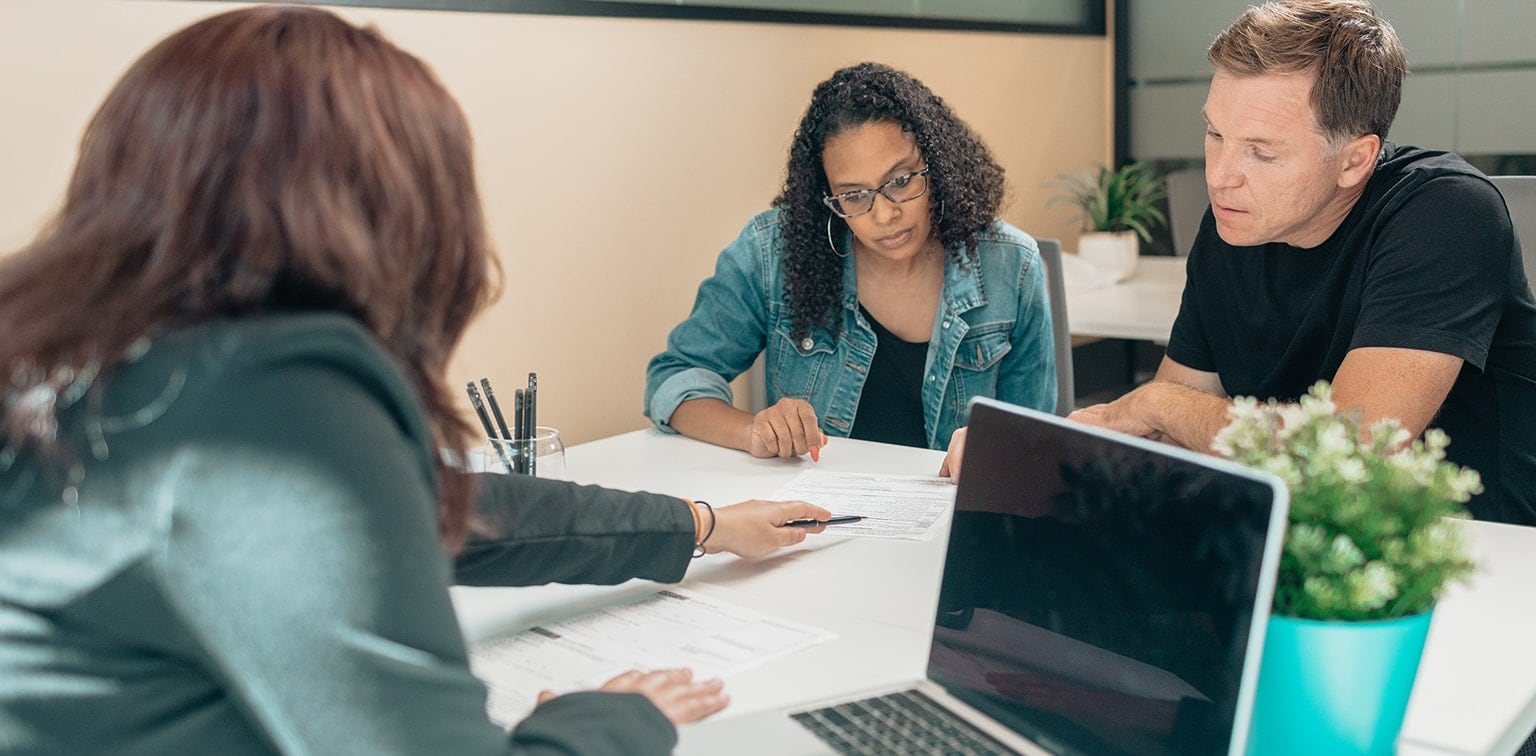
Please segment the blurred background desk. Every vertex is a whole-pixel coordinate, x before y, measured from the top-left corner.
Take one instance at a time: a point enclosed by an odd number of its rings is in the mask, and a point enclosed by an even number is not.
[[[1179,307],[1185,282],[1185,258],[1143,256],[1138,259],[1136,274],[1130,279],[1112,284],[1093,286],[1094,281],[1073,274],[1080,266],[1064,264],[1069,329],[1073,337],[1113,338],[1149,341],[1166,346]]]
[[[683,585],[718,599],[834,632],[836,639],[727,679],[732,705],[719,716],[732,716],[784,706],[816,696],[838,695],[919,677],[924,671],[948,528],[947,519],[928,542],[846,538],[824,535],[761,560],[745,561],[726,555],[708,556],[693,563]],[[1511,755],[1536,723],[1536,646],[1529,629],[1536,625],[1536,602],[1531,599],[1531,577],[1536,574],[1536,529],[1485,523],[1465,523],[1479,571],[1470,585],[1453,586],[1438,607],[1398,750],[1399,756],[1462,754]],[[642,489],[701,498],[722,504],[771,495],[803,469],[901,474],[934,474],[943,456],[938,452],[835,438],[823,451],[821,462],[768,460],[647,429],[571,447],[567,465],[573,480],[632,490]],[[578,615],[657,589],[655,583],[634,581],[618,586],[549,586],[534,588],[454,588],[452,596],[468,641],[475,641]]]
[[[1062,255],[1068,325],[1072,337],[1074,370],[1074,398],[1078,407],[1112,400],[1152,377],[1161,359],[1181,302],[1185,279],[1185,257],[1140,256],[1134,277],[1118,283],[1103,283],[1103,275],[1075,255]]]

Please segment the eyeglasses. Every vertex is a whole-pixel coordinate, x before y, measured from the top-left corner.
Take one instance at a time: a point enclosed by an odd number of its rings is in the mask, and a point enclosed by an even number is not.
[[[824,204],[840,217],[845,219],[865,214],[873,210],[875,194],[880,194],[893,203],[905,203],[916,199],[926,194],[928,187],[927,175],[930,168],[925,168],[896,177],[875,189],[862,189],[823,197]]]

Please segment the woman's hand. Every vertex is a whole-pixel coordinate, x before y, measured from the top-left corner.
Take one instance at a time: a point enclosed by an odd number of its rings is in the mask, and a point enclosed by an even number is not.
[[[706,552],[713,553],[724,551],[746,558],[753,558],[765,555],[780,548],[800,543],[808,533],[820,533],[823,527],[788,527],[787,523],[798,520],[827,520],[832,514],[821,507],[801,501],[776,501],[753,500],[717,508],[714,513],[716,519],[714,530],[704,544]]]
[[[723,682],[718,679],[694,683],[690,669],[673,669],[648,672],[633,670],[623,673],[606,682],[599,690],[606,692],[629,692],[642,694],[665,716],[675,725],[697,721],[721,710],[729,703],[729,697],[723,693]],[[546,690],[540,693],[538,702],[541,704],[555,697],[555,693]]]
[[[802,399],[782,398],[774,405],[757,413],[750,424],[747,450],[755,457],[778,457],[788,459],[805,454],[826,445],[827,437],[820,431],[816,414],[809,403]]]
[[[951,478],[951,482],[957,482],[961,468],[967,429],[963,426],[953,432],[945,458],[937,475]]]

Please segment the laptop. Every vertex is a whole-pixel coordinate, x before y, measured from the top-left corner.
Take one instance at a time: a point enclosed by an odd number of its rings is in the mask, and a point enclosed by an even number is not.
[[[1063,420],[1050,415],[982,398],[972,401],[966,455],[958,486],[925,678],[904,686],[684,727],[678,753],[785,754],[856,753],[1180,754],[1243,754],[1288,505],[1287,490],[1275,477],[1201,454]]]

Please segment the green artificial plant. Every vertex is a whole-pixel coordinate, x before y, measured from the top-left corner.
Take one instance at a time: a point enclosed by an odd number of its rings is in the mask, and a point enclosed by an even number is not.
[[[1156,203],[1167,195],[1166,181],[1143,163],[1130,163],[1116,171],[1102,165],[1080,176],[1061,176],[1051,184],[1061,190],[1061,194],[1051,200],[1048,206],[1067,201],[1078,208],[1084,230],[1108,232],[1135,231],[1143,241],[1151,241],[1150,229],[1167,224],[1166,216]]]
[[[1411,440],[1395,419],[1378,421],[1362,437],[1358,413],[1337,413],[1328,383],[1319,381],[1298,404],[1261,403],[1250,397],[1237,398],[1230,410],[1232,420],[1214,439],[1213,450],[1238,462],[1276,474],[1290,490],[1289,520],[1274,599],[1276,615],[1318,620],[1384,620],[1415,615],[1431,609],[1448,583],[1466,578],[1473,569],[1457,527],[1446,517],[1467,518],[1464,502],[1483,489],[1477,472],[1444,461],[1448,438],[1440,429],[1429,429],[1421,439]]]

